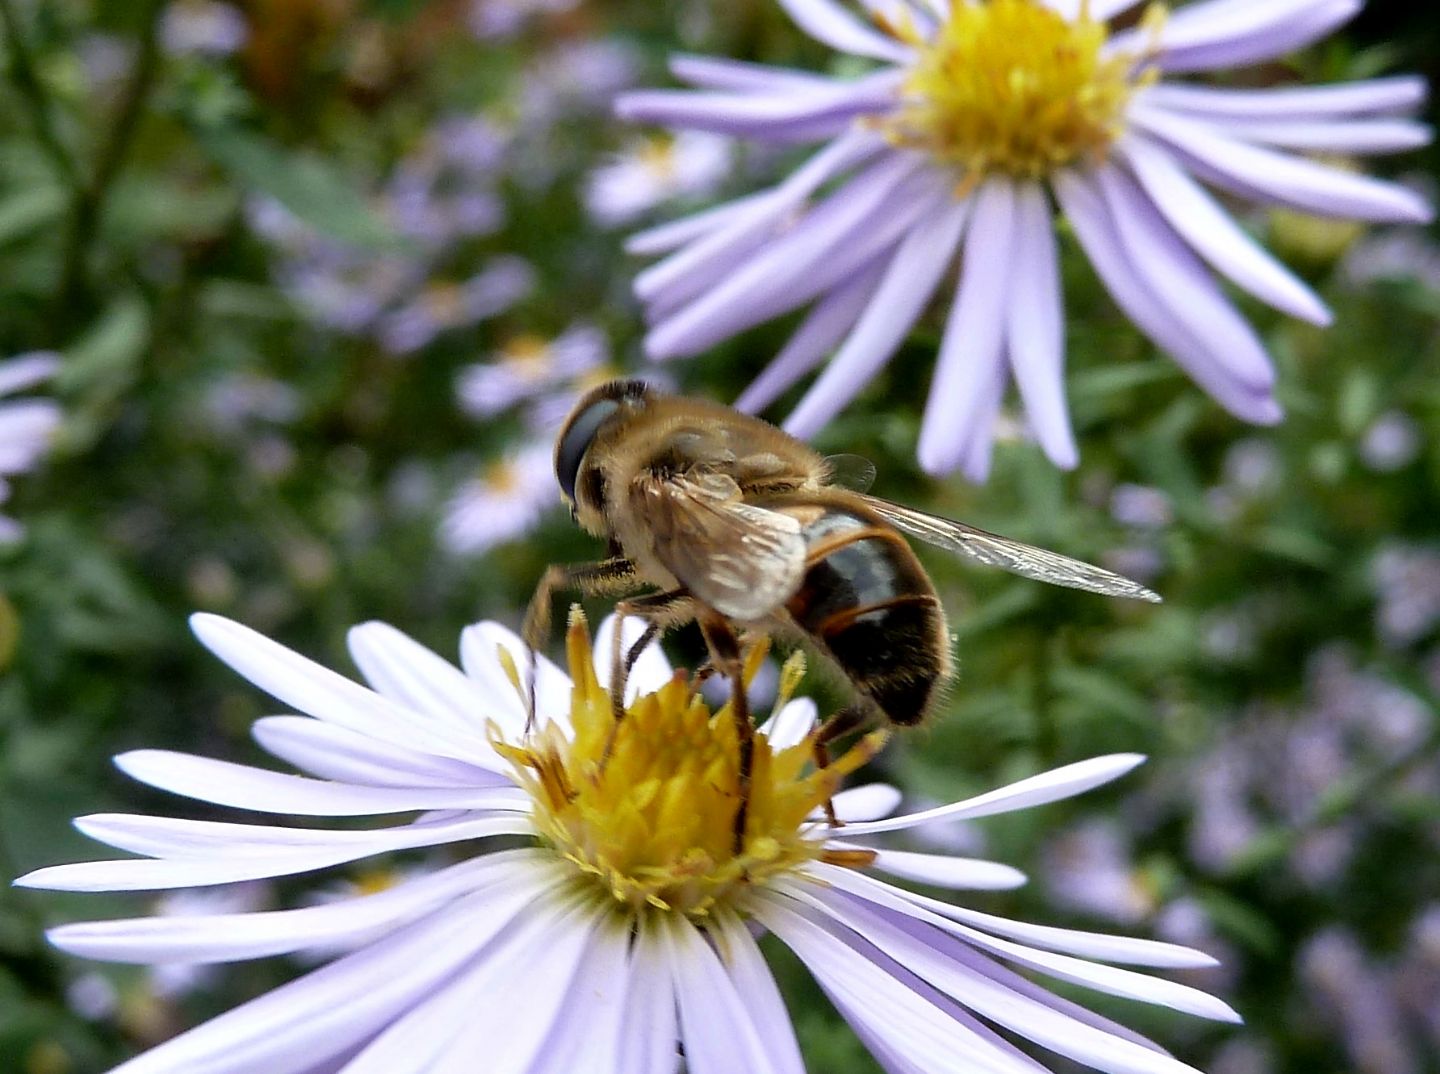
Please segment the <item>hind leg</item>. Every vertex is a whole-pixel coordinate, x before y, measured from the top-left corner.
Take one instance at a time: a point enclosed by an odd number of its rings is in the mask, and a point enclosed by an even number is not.
[[[821,771],[830,765],[829,742],[873,723],[883,721],[883,714],[873,702],[857,702],[833,714],[823,722],[815,734],[813,744],[814,763]],[[842,826],[835,813],[832,799],[826,798],[824,810],[830,827],[837,828]]]

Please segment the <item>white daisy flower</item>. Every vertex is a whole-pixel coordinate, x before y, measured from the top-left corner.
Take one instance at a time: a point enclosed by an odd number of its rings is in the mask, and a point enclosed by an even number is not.
[[[59,367],[60,356],[52,352],[30,352],[0,362],[0,506],[9,498],[9,477],[30,471],[49,448],[62,416],[59,406],[51,399],[31,398],[7,400],[6,397],[33,387],[51,378]],[[24,531],[18,522],[0,514],[0,543],[17,540]]]
[[[1411,190],[1310,159],[1310,152],[1359,156],[1408,150],[1427,143],[1430,129],[1406,117],[1426,95],[1423,79],[1402,77],[1316,87],[1239,88],[1187,82],[1185,75],[1270,61],[1318,40],[1358,13],[1363,0],[1196,0],[1170,12],[1158,2],[1122,29],[1137,0],[867,0],[855,10],[840,0],[779,0],[800,29],[828,47],[881,64],[859,77],[838,78],[707,57],[677,56],[672,71],[697,89],[627,92],[616,104],[622,118],[785,145],[825,143],[804,165],[775,187],[639,234],[630,243],[636,253],[666,255],[635,281],[651,323],[645,348],[656,359],[693,355],[760,323],[808,306],[809,311],[781,353],[738,402],[757,412],[830,359],[784,425],[797,436],[812,436],[878,374],[959,266],[918,444],[919,462],[932,473],[987,474],[997,416],[1012,379],[1038,443],[1057,466],[1074,467],[1078,453],[1065,401],[1063,304],[1054,221],[1057,207],[1118,306],[1220,404],[1245,421],[1278,422],[1272,363],[1261,340],[1219,286],[1221,277],[1289,315],[1326,325],[1331,314],[1312,289],[1253,240],[1209,190],[1320,215],[1378,221],[1428,221],[1429,205]]]
[[[445,506],[439,534],[442,544],[454,554],[476,554],[502,542],[515,539],[534,528],[546,510],[559,506],[560,500],[554,487],[552,451],[548,443],[532,442],[483,468],[480,472],[460,485]]]
[[[584,203],[593,221],[605,228],[631,222],[665,202],[683,198],[697,198],[713,193],[729,172],[733,154],[732,139],[700,131],[684,131],[672,136],[653,135],[634,139],[605,164],[591,172],[585,184]]]
[[[552,339],[529,332],[512,336],[484,361],[465,367],[457,376],[456,389],[461,408],[476,418],[487,419],[521,403],[532,402],[546,393],[560,389],[604,366],[610,355],[609,343],[604,333],[592,324],[577,322]]]
[[[302,714],[261,718],[254,733],[263,748],[307,774],[293,775],[161,750],[122,753],[117,762],[129,775],[163,790],[234,808],[335,819],[418,812],[415,820],[386,826],[305,827],[101,814],[76,821],[87,835],[141,857],[44,868],[19,879],[19,885],[80,892],[185,888],[306,873],[405,849],[450,846],[462,860],[374,895],[296,909],[209,918],[148,918],[66,925],[50,931],[54,944],[78,956],[141,963],[237,961],[369,936],[366,945],[122,1064],[123,1074],[282,1074],[323,1069],[359,1074],[466,1071],[493,1074],[675,1074],[683,1064],[689,1074],[802,1074],[804,1067],[788,1015],[754,934],[768,930],[796,953],[891,1074],[1034,1074],[1045,1069],[1001,1033],[1113,1074],[1179,1074],[1193,1069],[1142,1037],[1045,989],[1014,968],[1214,1019],[1236,1020],[1229,1006],[1196,989],[1125,967],[1194,967],[1213,960],[1181,946],[1026,924],[912,892],[886,876],[956,889],[1013,887],[1022,877],[1003,864],[866,846],[873,835],[1040,806],[1115,779],[1142,760],[1125,754],[1076,763],[949,805],[896,817],[890,788],[837,789],[841,778],[873,756],[880,736],[867,737],[821,773],[811,767],[816,710],[808,700],[786,701],[756,736],[746,829],[737,853],[734,837],[739,767],[735,723],[726,709],[714,714],[653,646],[642,655],[628,687],[625,719],[614,721],[606,686],[607,656],[595,661],[583,619],[573,615],[566,643],[571,677],[539,657],[536,729],[527,735],[516,670],[527,658],[517,637],[487,622],[463,633],[460,670],[390,627],[372,622],[351,632],[351,651],[370,688],[333,673],[238,624],[208,615],[192,620],[202,642],[244,676]],[[831,796],[847,828],[828,829],[819,808]],[[476,842],[502,836],[525,844],[477,854]],[[609,622],[596,642],[608,654]]]

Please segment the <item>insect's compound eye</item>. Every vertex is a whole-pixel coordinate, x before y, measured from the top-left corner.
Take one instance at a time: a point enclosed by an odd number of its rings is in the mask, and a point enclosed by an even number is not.
[[[562,433],[557,443],[555,458],[555,469],[558,482],[564,494],[570,501],[574,501],[579,468],[586,452],[603,422],[620,408],[620,404],[612,398],[599,398],[577,413]]]

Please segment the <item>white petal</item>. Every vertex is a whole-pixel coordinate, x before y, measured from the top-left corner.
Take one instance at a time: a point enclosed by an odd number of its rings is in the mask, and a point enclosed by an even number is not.
[[[428,714],[457,731],[485,742],[484,720],[488,698],[458,668],[395,628],[380,622],[371,622],[350,629],[347,638],[351,655],[367,680],[378,693],[399,703],[411,711]]]
[[[469,788],[512,785],[510,781],[478,765],[478,754],[474,763],[423,753],[371,738],[359,732],[308,717],[276,716],[260,718],[251,727],[253,737],[268,752],[310,774],[343,782],[380,786]]]
[[[1197,989],[1160,978],[1061,954],[1039,950],[987,935],[981,931],[950,922],[888,893],[883,902],[876,900],[871,893],[862,899],[945,931],[976,947],[1058,978],[1110,994],[1166,1007],[1201,1017],[1236,1023],[1240,1017],[1224,1002]],[[808,889],[787,889],[796,897],[822,908],[843,924],[857,913],[868,921],[874,912],[853,897],[840,894],[816,886]],[[875,920],[888,916],[880,913]]]
[[[1122,140],[1119,147],[1144,189],[1168,221],[1211,265],[1248,291],[1281,310],[1316,324],[1325,325],[1332,319],[1329,310],[1311,288],[1282,265],[1243,231],[1230,215],[1161,148],[1142,138],[1128,137]]]
[[[657,641],[652,640],[637,660],[626,682],[626,704],[630,703],[643,693],[653,693],[672,678],[673,670]],[[596,676],[601,686],[608,689],[612,671],[611,648],[614,634],[615,614],[606,616],[597,629],[593,642]],[[620,655],[622,661],[644,632],[646,624],[637,618],[631,617],[626,620]]]
[[[737,993],[735,985],[712,948],[688,919],[666,914],[660,918],[659,928],[667,946],[678,1006],[688,1074],[731,1074],[738,1070],[753,1074],[778,1074],[779,1068],[772,1064],[766,1045]]]
[[[1007,865],[989,861],[945,855],[878,849],[873,868],[884,873],[932,885],[962,890],[1006,890],[1023,886],[1026,881],[1025,874]]]
[[[983,399],[1002,361],[1003,317],[1009,298],[1014,235],[1014,186],[1008,179],[987,179],[977,192],[961,264],[960,280],[943,339],[923,418],[918,449],[921,465],[932,474],[945,473],[957,466],[964,448],[978,425]]]
[[[884,915],[853,902],[835,919],[912,971],[981,1016],[1059,1054],[1112,1074],[1193,1074],[1195,1068],[1067,1016],[1051,1005],[1004,987],[971,969],[969,963],[984,958],[958,944],[948,945],[923,941],[900,928]],[[837,907],[826,905],[825,909],[835,914]]]
[[[532,654],[517,635],[497,623],[483,622],[466,627],[461,636],[461,659],[465,673],[478,682],[491,700],[489,715],[508,736],[521,734],[524,724],[524,708],[521,697],[503,670],[497,653],[502,647],[508,652],[523,682],[527,682],[533,658],[535,671],[537,717],[555,722],[563,728],[568,728],[571,687],[569,677],[542,653]]]
[[[1381,118],[1319,121],[1300,121],[1292,120],[1264,121],[1231,119],[1211,122],[1229,136],[1278,148],[1315,153],[1362,155],[1385,154],[1413,150],[1429,144],[1434,133],[1428,125],[1407,119]]]
[[[675,1074],[680,1062],[677,1049],[678,1025],[671,961],[655,916],[645,916],[638,922],[628,973],[630,980],[626,1017],[621,1037],[621,1060],[617,1066],[623,1074]]]
[[[1142,763],[1145,757],[1135,754],[1114,754],[1079,762],[1030,777],[964,801],[915,813],[866,823],[847,826],[845,834],[849,836],[905,829],[939,821],[975,818],[1019,810],[1072,797],[1118,778]]]
[[[946,205],[931,218],[919,220],[898,247],[872,297],[847,339],[784,423],[785,430],[804,439],[818,431],[874,377],[900,346],[933,294],[955,254],[969,214],[969,201]]]
[[[530,1074],[567,1074],[583,1070],[587,1074],[635,1074],[621,1065],[622,1055],[621,1036],[623,1032],[631,981],[629,970],[630,924],[626,918],[613,916],[600,921],[566,1000],[565,1011],[530,1069]]]
[[[116,756],[116,766],[136,780],[166,791],[207,802],[269,813],[318,816],[359,816],[438,809],[528,810],[528,797],[517,788],[494,788],[376,787],[311,779],[198,756],[162,750],[136,750]]]
[[[817,720],[817,710],[814,701],[808,698],[798,698],[788,702],[781,711],[770,718],[758,729],[766,736],[772,750],[787,749],[800,743],[809,735]]]
[[[210,614],[197,614],[191,618],[191,626],[200,641],[225,663],[260,688],[301,711],[380,740],[469,761],[475,754],[473,744],[460,741],[408,710],[237,623]]]
[[[898,807],[903,797],[899,789],[887,784],[875,783],[842,790],[833,796],[832,802],[837,818],[846,824],[879,819],[889,815]],[[822,817],[823,813],[817,810],[811,817]]]
[[[344,957],[199,1026],[118,1067],[113,1074],[279,1074],[302,1071],[369,1038],[445,980],[507,926],[516,913],[535,904],[541,892],[524,885],[477,893],[362,950]]]
[[[1016,1063],[1011,1054],[974,1032],[800,911],[796,902],[772,894],[758,892],[753,907],[754,916],[797,954],[850,1021],[863,1023],[875,1035],[929,1074],[1010,1074],[1028,1067]]]
[[[291,910],[215,915],[160,915],[136,919],[78,923],[57,927],[46,933],[51,943],[70,954],[99,960],[140,963],[215,963],[262,957],[316,947],[340,946],[384,928],[395,929],[465,894],[503,883],[523,883],[545,877],[548,860],[539,850],[516,850],[478,857],[378,892],[351,899]]]
[[[726,970],[777,1074],[806,1074],[790,1019],[774,979],[753,937],[736,916],[727,912],[713,916],[710,928]]]
[[[672,54],[667,61],[668,67],[677,80],[707,89],[772,91],[779,85],[799,90],[816,88],[832,84],[832,79],[806,71],[694,54]]]
[[[14,356],[0,362],[0,396],[6,396],[35,386],[49,379],[61,368],[61,356],[55,351],[36,351]]]
[[[1396,76],[1386,78],[1329,85],[1285,87],[1249,90],[1181,83],[1163,83],[1141,91],[1144,100],[1155,106],[1192,113],[1200,119],[1222,119],[1233,118],[1259,120],[1322,119],[1411,110],[1423,104],[1427,91],[1425,80],[1418,76]]]
[[[1164,942],[1026,923],[984,913],[895,887],[862,873],[822,863],[811,863],[808,869],[828,885],[879,902],[884,902],[888,896],[896,896],[936,914],[975,926],[988,932],[1020,940],[1035,946],[1097,960],[1158,968],[1183,969],[1216,966],[1216,960],[1203,952]]]

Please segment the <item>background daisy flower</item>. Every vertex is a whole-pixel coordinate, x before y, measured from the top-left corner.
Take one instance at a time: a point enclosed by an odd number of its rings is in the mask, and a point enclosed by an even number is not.
[[[1197,84],[1182,77],[1273,60],[1322,38],[1361,10],[1361,0],[1200,0],[1172,11],[1153,3],[1136,19],[1136,0],[1008,0],[869,3],[862,18],[834,0],[780,0],[794,21],[821,44],[880,65],[855,79],[699,57],[676,57],[671,70],[696,90],[631,92],[616,102],[622,118],[783,144],[826,143],[783,183],[636,236],[630,249],[663,258],[635,281],[650,320],[645,349],[656,359],[696,354],[750,327],[803,307],[809,312],[772,364],[738,400],[743,409],[760,410],[830,358],[785,423],[795,435],[812,436],[879,372],[959,265],[919,440],[919,461],[928,471],[987,475],[997,414],[1013,380],[1036,439],[1056,465],[1073,467],[1078,458],[1064,394],[1064,322],[1055,222],[1057,207],[1112,297],[1136,325],[1232,414],[1256,424],[1279,421],[1272,365],[1262,342],[1220,287],[1221,278],[1289,315],[1323,326],[1331,314],[1310,287],[1255,242],[1211,190],[1255,204],[1372,221],[1425,222],[1431,210],[1418,194],[1307,154],[1359,156],[1408,150],[1429,142],[1429,128],[1405,118],[1425,97],[1423,81],[1405,76],[1317,87],[1242,88]]]
[[[16,356],[0,363],[0,505],[9,499],[8,477],[30,471],[48,449],[62,416],[59,406],[52,400],[41,398],[5,399],[11,395],[29,389],[50,379],[59,367],[60,356],[51,352],[35,352]],[[0,542],[14,541],[24,532],[16,521],[0,514]]]
[[[274,814],[353,818],[419,812],[417,819],[392,826],[324,828],[101,814],[76,821],[87,835],[140,857],[41,868],[19,884],[68,891],[182,889],[303,874],[405,849],[451,847],[464,858],[370,894],[279,911],[93,922],[53,928],[50,940],[75,955],[133,963],[219,963],[363,942],[332,962],[122,1064],[125,1073],[343,1070],[348,1073],[471,1070],[480,1054],[488,1072],[675,1072],[707,1074],[735,1071],[800,1074],[804,1067],[785,1006],[751,930],[766,929],[793,950],[889,1072],[1027,1072],[1042,1069],[997,1029],[1102,1071],[1175,1074],[1194,1070],[1145,1039],[1034,983],[1014,967],[1107,993],[1219,1020],[1237,1020],[1228,1006],[1195,988],[1126,968],[1206,966],[1209,957],[1176,945],[1026,924],[916,893],[888,878],[953,889],[1011,888],[1024,877],[1002,864],[870,845],[871,836],[1019,810],[1072,796],[1129,772],[1141,759],[1133,754],[1094,758],[916,814],[889,816],[898,796],[885,786],[837,790],[842,776],[870,759],[883,736],[869,736],[820,773],[811,768],[814,704],[787,698],[801,671],[792,663],[773,718],[758,731],[745,837],[737,853],[733,838],[738,776],[736,729],[727,709],[714,714],[652,646],[635,667],[624,721],[614,723],[605,678],[608,656],[594,660],[583,619],[575,615],[567,637],[570,676],[538,658],[536,729],[527,735],[515,668],[527,658],[517,637],[491,622],[470,627],[461,639],[463,672],[392,628],[373,622],[350,632],[351,652],[371,687],[344,678],[227,619],[195,616],[195,632],[220,659],[303,715],[264,717],[253,726],[258,743],[305,774],[293,775],[169,751],[139,750],[116,758],[123,771],[153,787],[214,804]],[[467,845],[504,835],[526,843],[474,856]],[[831,796],[846,828],[827,828],[818,810]],[[602,626],[596,648],[607,655],[613,621]]]
[[[522,535],[535,527],[546,510],[560,506],[554,485],[552,451],[548,442],[533,441],[482,468],[458,487],[445,506],[439,534],[442,545],[455,554],[473,554]]]

